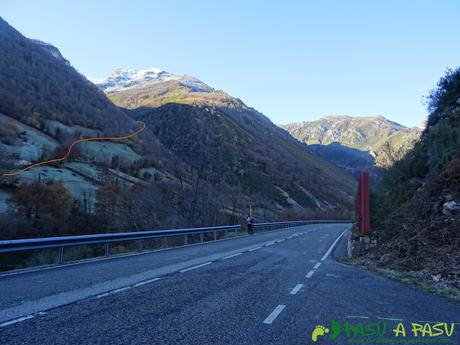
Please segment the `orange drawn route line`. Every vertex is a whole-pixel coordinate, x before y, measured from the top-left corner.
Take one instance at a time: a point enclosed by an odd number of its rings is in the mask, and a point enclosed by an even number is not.
[[[123,140],[129,139],[137,135],[142,132],[146,128],[146,124],[140,120],[135,122],[142,124],[142,128],[131,134],[125,136],[117,137],[102,137],[86,138],[82,138],[73,142],[70,146],[67,152],[63,157],[35,163],[20,170],[19,171],[3,173],[2,176],[15,176],[20,174],[26,171],[39,166],[62,161],[66,160],[69,156],[76,145],[82,142],[97,141]]]

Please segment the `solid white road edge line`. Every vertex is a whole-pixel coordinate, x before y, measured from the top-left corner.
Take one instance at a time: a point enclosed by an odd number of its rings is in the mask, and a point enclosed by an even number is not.
[[[284,305],[278,305],[272,312],[263,322],[263,324],[270,324],[276,319],[286,306]]]
[[[314,268],[315,270],[318,269],[321,264],[321,262],[319,262],[315,264]]]
[[[0,328],[3,327],[4,327],[17,323],[30,319],[34,318],[36,316],[32,315],[29,315],[8,321],[5,322],[0,324]]]
[[[330,254],[337,243],[341,238],[347,230],[345,230],[340,234],[332,244],[328,250],[323,256],[321,259],[321,261],[324,261],[329,255]]]
[[[112,291],[111,293],[114,294],[124,291],[131,289],[131,286],[126,287],[120,288],[119,288]]]

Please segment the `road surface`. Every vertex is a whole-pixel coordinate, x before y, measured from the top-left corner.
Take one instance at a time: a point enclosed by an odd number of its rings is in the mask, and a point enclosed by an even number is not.
[[[200,245],[60,267],[32,272],[0,276],[0,344],[234,344],[351,344],[350,339],[362,339],[361,334],[350,338],[343,330],[335,340],[329,338],[333,334],[332,319],[340,324],[377,323],[387,327],[386,337],[393,336],[392,330],[400,323],[406,325],[408,334],[411,322],[460,322],[460,307],[456,304],[362,270],[339,263],[334,259],[344,242],[339,236],[350,228],[350,224],[320,224],[273,231],[239,238]],[[318,324],[328,328],[329,332],[312,340],[312,333]],[[449,339],[451,344],[459,344],[460,324],[454,324],[454,334]]]

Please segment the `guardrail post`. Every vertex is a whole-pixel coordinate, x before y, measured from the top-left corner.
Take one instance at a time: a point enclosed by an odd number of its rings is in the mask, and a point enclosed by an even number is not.
[[[214,241],[218,240],[217,239],[217,233],[215,230],[213,234],[214,236]]]
[[[184,234],[184,245],[187,245],[188,243],[188,235],[186,234]]]
[[[144,240],[142,239],[140,239],[138,244],[139,246],[138,248],[139,252],[142,252],[144,247]]]
[[[163,242],[165,248],[169,247],[168,246],[168,240],[167,236],[165,236]]]
[[[64,262],[64,247],[59,247],[59,264],[63,264]]]
[[[104,245],[104,256],[107,257],[110,255],[110,251],[109,242],[105,242]]]
[[[204,234],[202,231],[200,234],[200,242],[203,243],[204,241]]]

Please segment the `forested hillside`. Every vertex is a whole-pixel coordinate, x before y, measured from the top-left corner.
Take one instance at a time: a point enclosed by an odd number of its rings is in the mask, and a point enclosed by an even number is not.
[[[56,120],[68,125],[78,125],[110,132],[124,131],[134,127],[128,117],[110,102],[108,102],[106,96],[83,76],[70,66],[68,62],[59,55],[50,51],[50,46],[38,41],[27,39],[0,18],[0,50],[2,54],[0,61],[0,112],[11,116],[37,128],[45,129],[45,120]]]
[[[391,167],[385,175],[382,184],[372,193],[372,226],[374,234],[378,240],[378,247],[369,254],[380,266],[409,271],[418,271],[417,276],[432,281],[459,287],[460,261],[460,90],[460,69],[451,70],[439,81],[438,88],[429,95],[429,106],[430,114],[427,126],[420,140],[406,156]]]
[[[268,118],[222,91],[202,87],[198,89],[180,81],[169,81],[161,83],[154,83],[144,87],[107,93],[119,106],[133,109],[130,113],[134,118],[146,122],[161,142],[197,171],[200,177],[209,182],[237,186],[246,195],[253,195],[252,199],[263,203],[269,211],[288,209],[299,212],[314,210],[326,213],[343,212],[352,205],[354,182],[333,165],[315,155],[304,145],[273,124]]]
[[[99,89],[73,68],[55,46],[27,38],[0,19],[0,156],[0,238],[10,238],[72,234],[121,230],[133,230],[240,223],[251,205],[258,220],[294,219],[317,217],[350,217],[355,185],[354,181],[334,166],[318,157],[260,113],[222,91],[217,91],[193,77],[177,76],[154,69],[136,73],[120,70],[117,76],[103,85],[117,91],[108,94],[117,106]],[[128,140],[105,140],[79,143],[64,161],[42,165],[14,175],[2,175],[7,172],[16,172],[35,163],[65,156],[70,145],[77,139],[128,135],[142,127],[136,120],[144,120],[147,127],[142,133]],[[144,78],[155,82],[154,88]]]
[[[160,144],[148,128],[132,140],[83,143],[75,147],[68,159],[62,163],[45,165],[14,176],[2,176],[6,172],[14,172],[33,163],[63,156],[72,142],[81,137],[95,137],[127,135],[140,128],[139,124],[111,102],[97,87],[76,71],[54,46],[43,42],[26,38],[0,18],[0,117],[0,214],[0,237],[12,237],[37,236],[102,231],[118,226],[125,227],[160,226],[162,217],[158,216],[153,220],[139,211],[135,221],[129,219],[124,212],[129,203],[122,203],[123,195],[137,195],[135,191],[149,183],[140,177],[147,169],[156,180],[158,189],[170,184],[175,185],[174,171],[187,171],[186,166],[169,151]],[[167,206],[167,213],[175,206]],[[192,173],[183,173],[188,179]],[[110,204],[111,213],[106,211]],[[157,210],[153,206],[150,211]],[[164,221],[165,226],[171,224]]]

